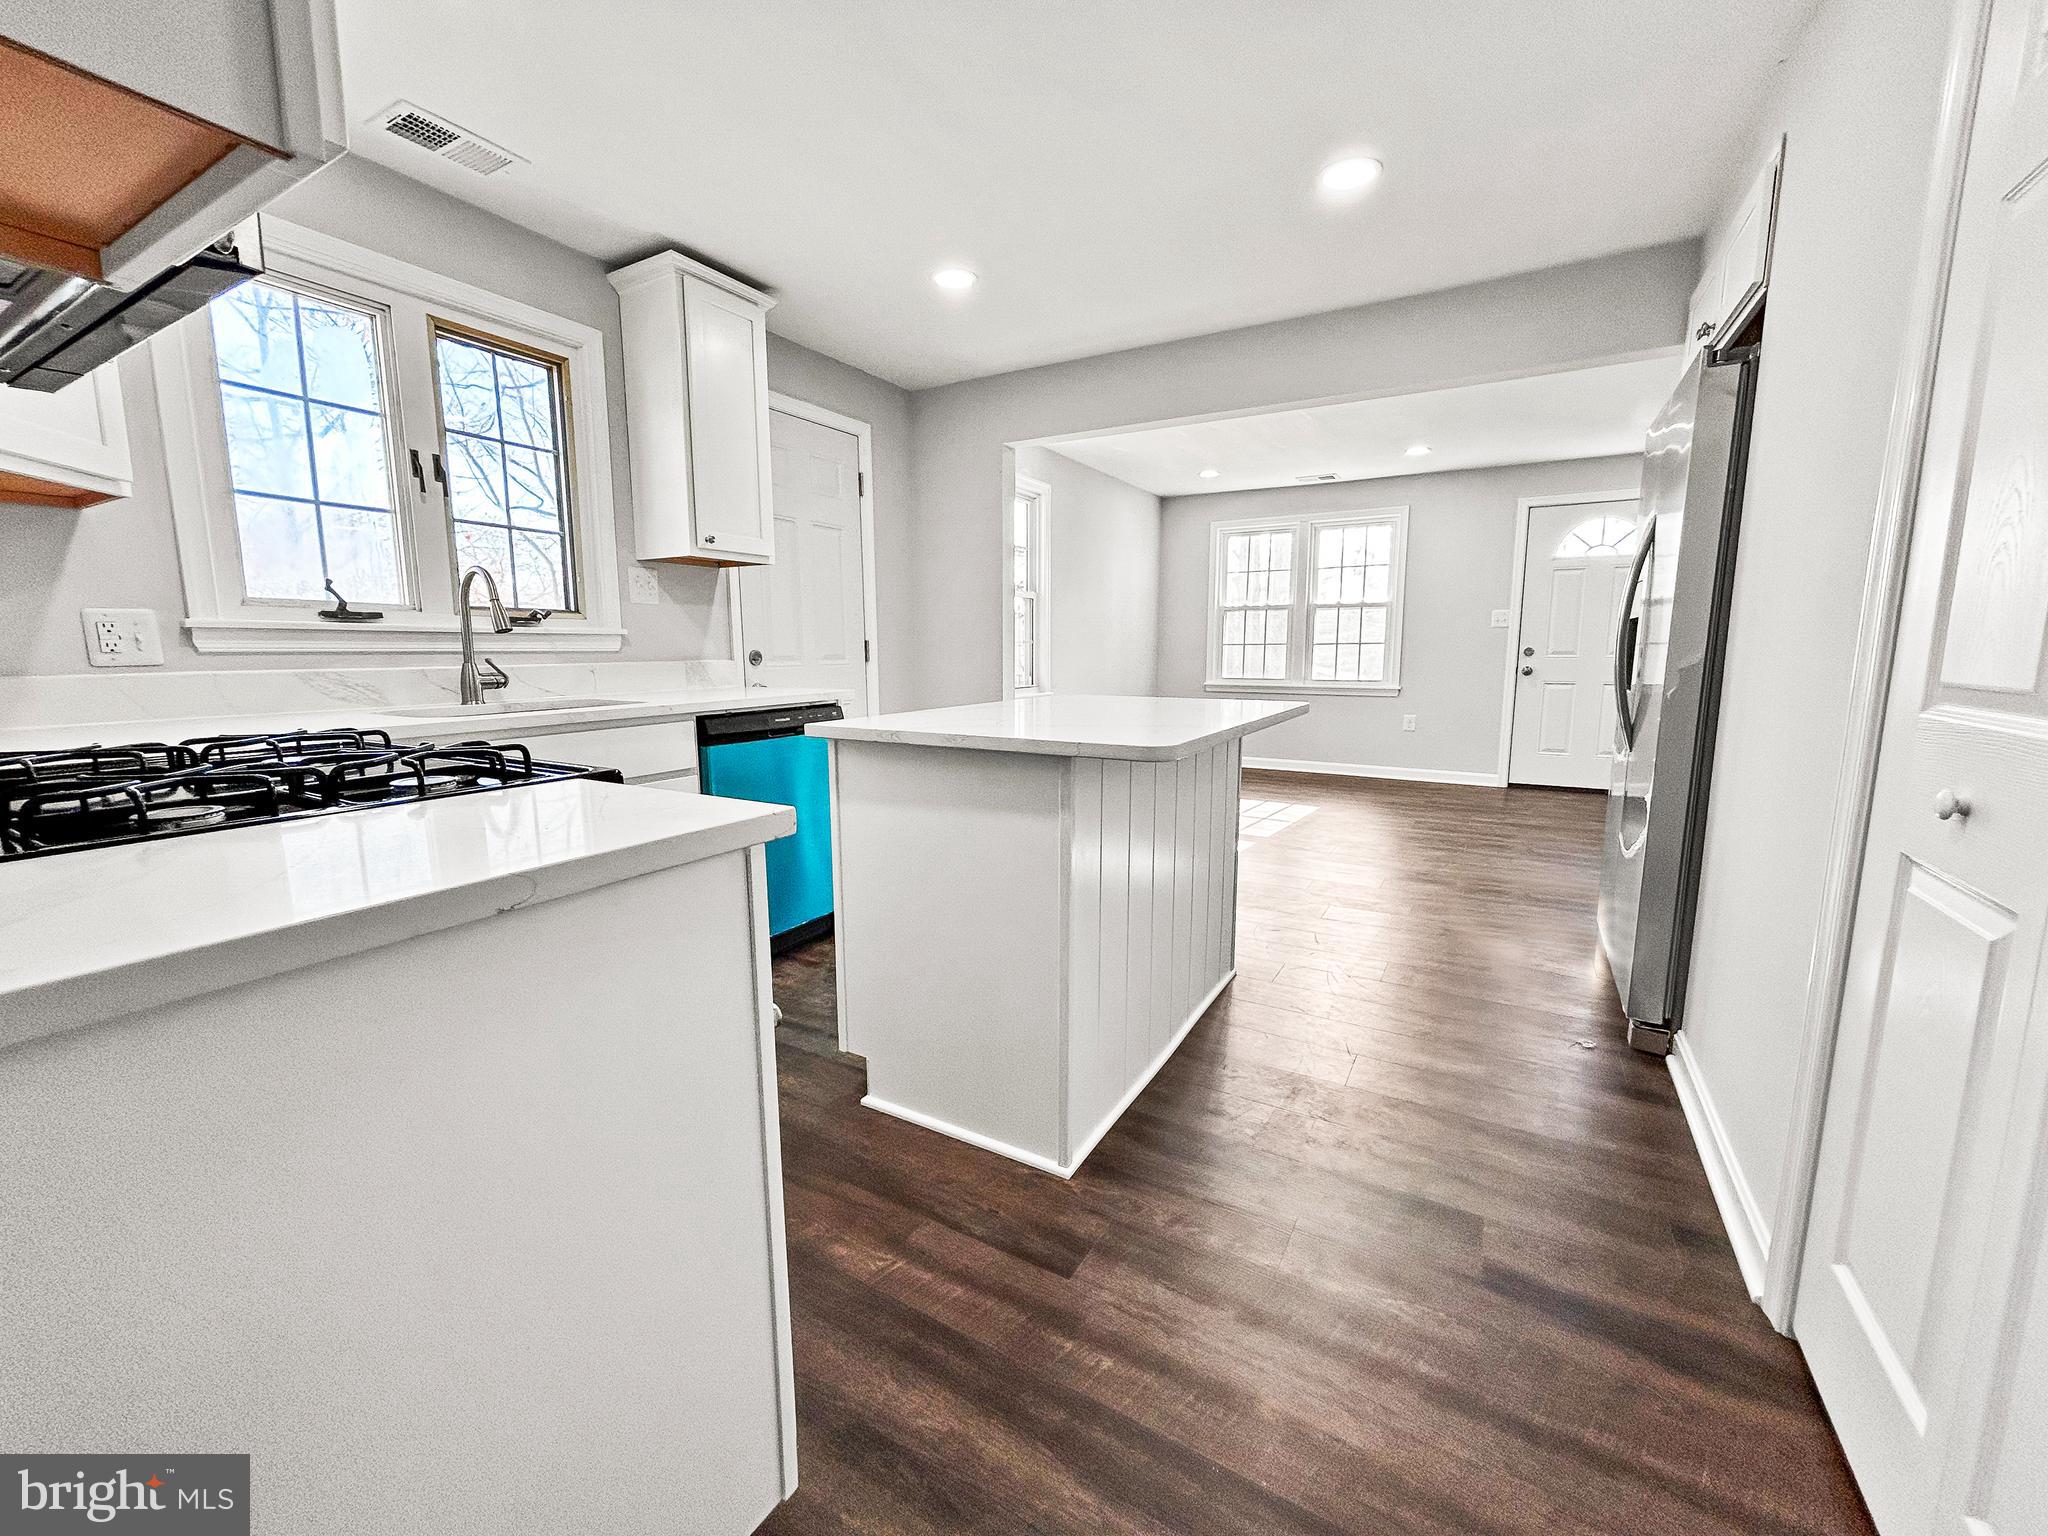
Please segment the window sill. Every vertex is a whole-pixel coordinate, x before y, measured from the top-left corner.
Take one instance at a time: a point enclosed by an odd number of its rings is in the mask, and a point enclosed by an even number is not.
[[[455,618],[412,614],[369,623],[345,624],[308,618],[197,618],[183,624],[197,652],[230,654],[348,654],[439,653],[459,648],[460,626]],[[493,633],[486,622],[476,627],[478,650],[493,653],[577,653],[614,652],[623,648],[626,633],[622,628],[595,626],[584,620],[501,634]]]
[[[1397,697],[1401,691],[1399,684],[1370,684],[1339,682],[1293,682],[1218,680],[1211,679],[1204,684],[1204,691],[1212,693],[1234,693],[1288,697],[1337,695],[1342,696]]]

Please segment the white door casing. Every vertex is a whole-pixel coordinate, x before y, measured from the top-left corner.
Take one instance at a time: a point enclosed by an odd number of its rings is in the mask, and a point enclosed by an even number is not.
[[[1634,551],[1638,503],[1632,498],[1547,499],[1525,505],[1518,629],[1511,665],[1511,716],[1507,778],[1510,783],[1605,789],[1609,782],[1616,723],[1612,674],[1616,623]]]
[[[737,573],[744,673],[748,686],[821,688],[857,700],[869,700],[868,596],[863,523],[863,445],[858,433],[778,407],[770,412],[775,559],[771,564],[741,568]]]
[[[2048,1483],[2040,1450],[2048,1429],[2048,1297],[2041,1293],[2048,1210],[2048,1004],[2038,995],[2048,885],[2048,280],[2048,34],[2042,0],[2003,0],[1994,9],[1940,351],[1794,1326],[1880,1530],[2006,1536],[2048,1528]]]

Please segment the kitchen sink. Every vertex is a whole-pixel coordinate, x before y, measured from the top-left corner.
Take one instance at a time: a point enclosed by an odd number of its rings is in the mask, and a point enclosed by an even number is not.
[[[493,702],[470,705],[451,703],[381,710],[384,715],[407,718],[458,719],[479,716],[535,713],[626,706],[635,701],[607,698],[547,698]]]

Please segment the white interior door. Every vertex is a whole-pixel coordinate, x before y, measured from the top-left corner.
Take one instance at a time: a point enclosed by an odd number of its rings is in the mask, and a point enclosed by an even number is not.
[[[746,681],[750,686],[825,688],[864,702],[867,697],[867,639],[865,627],[859,439],[855,434],[776,409],[770,420],[775,555],[773,563],[743,568],[738,573]]]
[[[2048,871],[2048,273],[2048,79],[2027,55],[2048,48],[2040,0],[2000,0],[1973,142],[1914,530],[1840,1027],[1794,1326],[1880,1530],[2006,1536],[2048,1531],[2048,1299],[2044,1299],[2044,1083],[2048,1083],[2048,1008],[2038,994]]]
[[[1633,500],[1541,505],[1529,507],[1509,767],[1510,783],[1605,789],[1609,782],[1615,726],[1615,701],[1612,677],[1616,623],[1636,546],[1638,502]]]

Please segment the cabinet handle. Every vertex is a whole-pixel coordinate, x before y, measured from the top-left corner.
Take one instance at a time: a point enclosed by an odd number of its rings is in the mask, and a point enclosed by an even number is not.
[[[713,534],[705,534],[702,541],[707,545],[711,545],[716,543],[716,536]]]
[[[1713,321],[1702,321],[1695,333],[1695,340],[1704,340],[1712,335],[1714,328]]]

